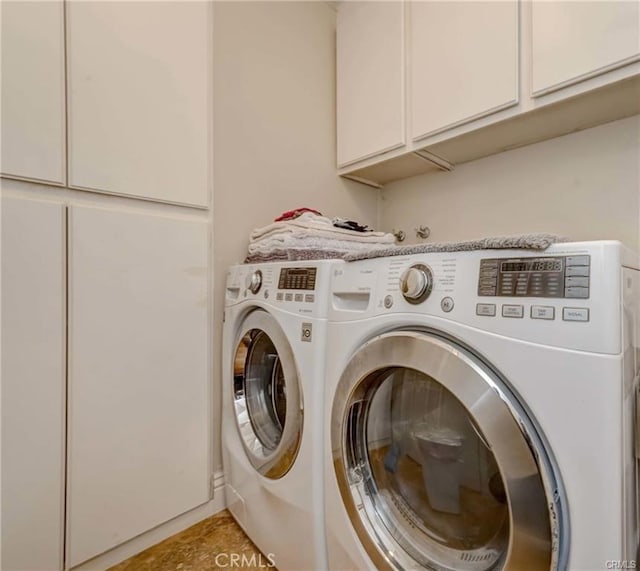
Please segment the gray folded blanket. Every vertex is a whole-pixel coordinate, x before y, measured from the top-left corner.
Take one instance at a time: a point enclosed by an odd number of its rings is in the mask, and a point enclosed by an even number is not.
[[[347,253],[323,249],[287,249],[273,251],[268,255],[248,255],[244,263],[255,263],[273,261],[296,261],[330,259],[343,259],[347,261],[354,261],[382,257],[427,253],[498,249],[517,249],[544,250],[554,243],[567,242],[569,239],[556,235],[544,233],[534,233],[521,235],[490,237],[466,241],[454,242],[429,243],[401,246],[395,246],[354,253]]]
[[[346,255],[343,259],[351,261],[381,257],[440,252],[449,252],[494,249],[521,249],[544,250],[554,243],[565,242],[570,240],[556,235],[543,233],[509,236],[500,236],[457,242],[428,243],[393,247],[374,250],[367,252]]]
[[[301,261],[310,260],[343,259],[347,255],[346,253],[327,249],[320,249],[307,248],[303,249],[282,249],[274,250],[266,254],[255,253],[247,255],[244,261],[245,264],[254,263],[261,263],[279,261]]]

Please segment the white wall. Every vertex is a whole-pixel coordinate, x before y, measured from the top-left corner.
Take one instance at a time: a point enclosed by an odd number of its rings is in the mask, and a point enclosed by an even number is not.
[[[214,259],[215,293],[214,373],[215,410],[219,412],[220,380],[220,353],[224,283],[228,266],[244,260],[250,229],[270,223],[280,212],[299,206],[315,207],[328,215],[341,215],[372,225],[376,225],[378,192],[366,187],[340,179],[335,173],[335,11],[325,2],[215,2],[214,17]],[[214,459],[216,470],[221,464],[219,441],[215,442]]]
[[[407,232],[407,243],[417,241],[413,229],[420,224],[427,224],[433,231],[428,241],[448,241],[495,235],[531,232],[548,232],[560,234],[575,240],[598,239],[617,239],[640,252],[640,117],[636,116],[457,166],[451,173],[441,172],[431,173],[387,185],[382,191],[381,214],[381,229],[401,228]]]

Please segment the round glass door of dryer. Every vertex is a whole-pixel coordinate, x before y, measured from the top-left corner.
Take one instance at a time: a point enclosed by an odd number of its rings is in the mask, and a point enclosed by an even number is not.
[[[233,366],[233,404],[238,431],[248,458],[254,468],[265,477],[277,479],[285,475],[293,466],[299,449],[302,436],[303,417],[302,394],[292,349],[281,327],[270,314],[262,310],[254,310],[244,319],[237,338]]]
[[[342,497],[357,535],[377,568],[482,571],[505,569],[550,570],[558,566],[558,530],[557,480],[549,465],[540,460],[546,453],[541,445],[534,453],[530,447],[538,444],[531,424],[501,381],[462,348],[426,332],[393,332],[371,340],[356,353],[341,378],[333,407],[332,440],[334,467]]]

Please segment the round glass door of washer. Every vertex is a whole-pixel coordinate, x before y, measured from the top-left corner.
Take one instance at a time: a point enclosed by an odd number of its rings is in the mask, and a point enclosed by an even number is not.
[[[343,500],[360,539],[377,568],[482,571],[498,569],[548,570],[557,567],[557,509],[549,509],[548,496],[554,498],[555,478],[539,460],[545,450],[529,448],[537,442],[519,408],[508,405],[509,393],[502,391],[499,383],[479,362],[448,341],[422,332],[395,332],[370,340],[354,357],[341,378],[333,408],[332,443],[335,470]]]
[[[265,477],[277,479],[285,475],[294,464],[301,443],[303,419],[302,395],[299,384],[299,378],[291,347],[281,327],[270,314],[262,310],[254,310],[244,319],[237,338],[233,367],[233,404],[237,427],[247,456],[254,468]]]

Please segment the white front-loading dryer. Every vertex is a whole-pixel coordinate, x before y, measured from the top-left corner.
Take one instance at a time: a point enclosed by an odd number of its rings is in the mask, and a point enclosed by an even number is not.
[[[325,497],[329,569],[429,569],[458,571],[634,568],[638,546],[636,398],[638,389],[640,280],[639,259],[614,242],[556,244],[543,253],[515,250],[444,253],[385,258],[345,264],[332,279],[328,335],[325,410]]]
[[[281,571],[326,569],[326,545],[324,537],[322,447],[323,389],[330,268],[343,262],[315,261],[310,262],[284,262],[234,266],[229,270],[225,293],[225,320],[223,329],[222,398],[222,433],[225,492],[228,508],[247,534],[265,556],[263,566],[274,565]]]

